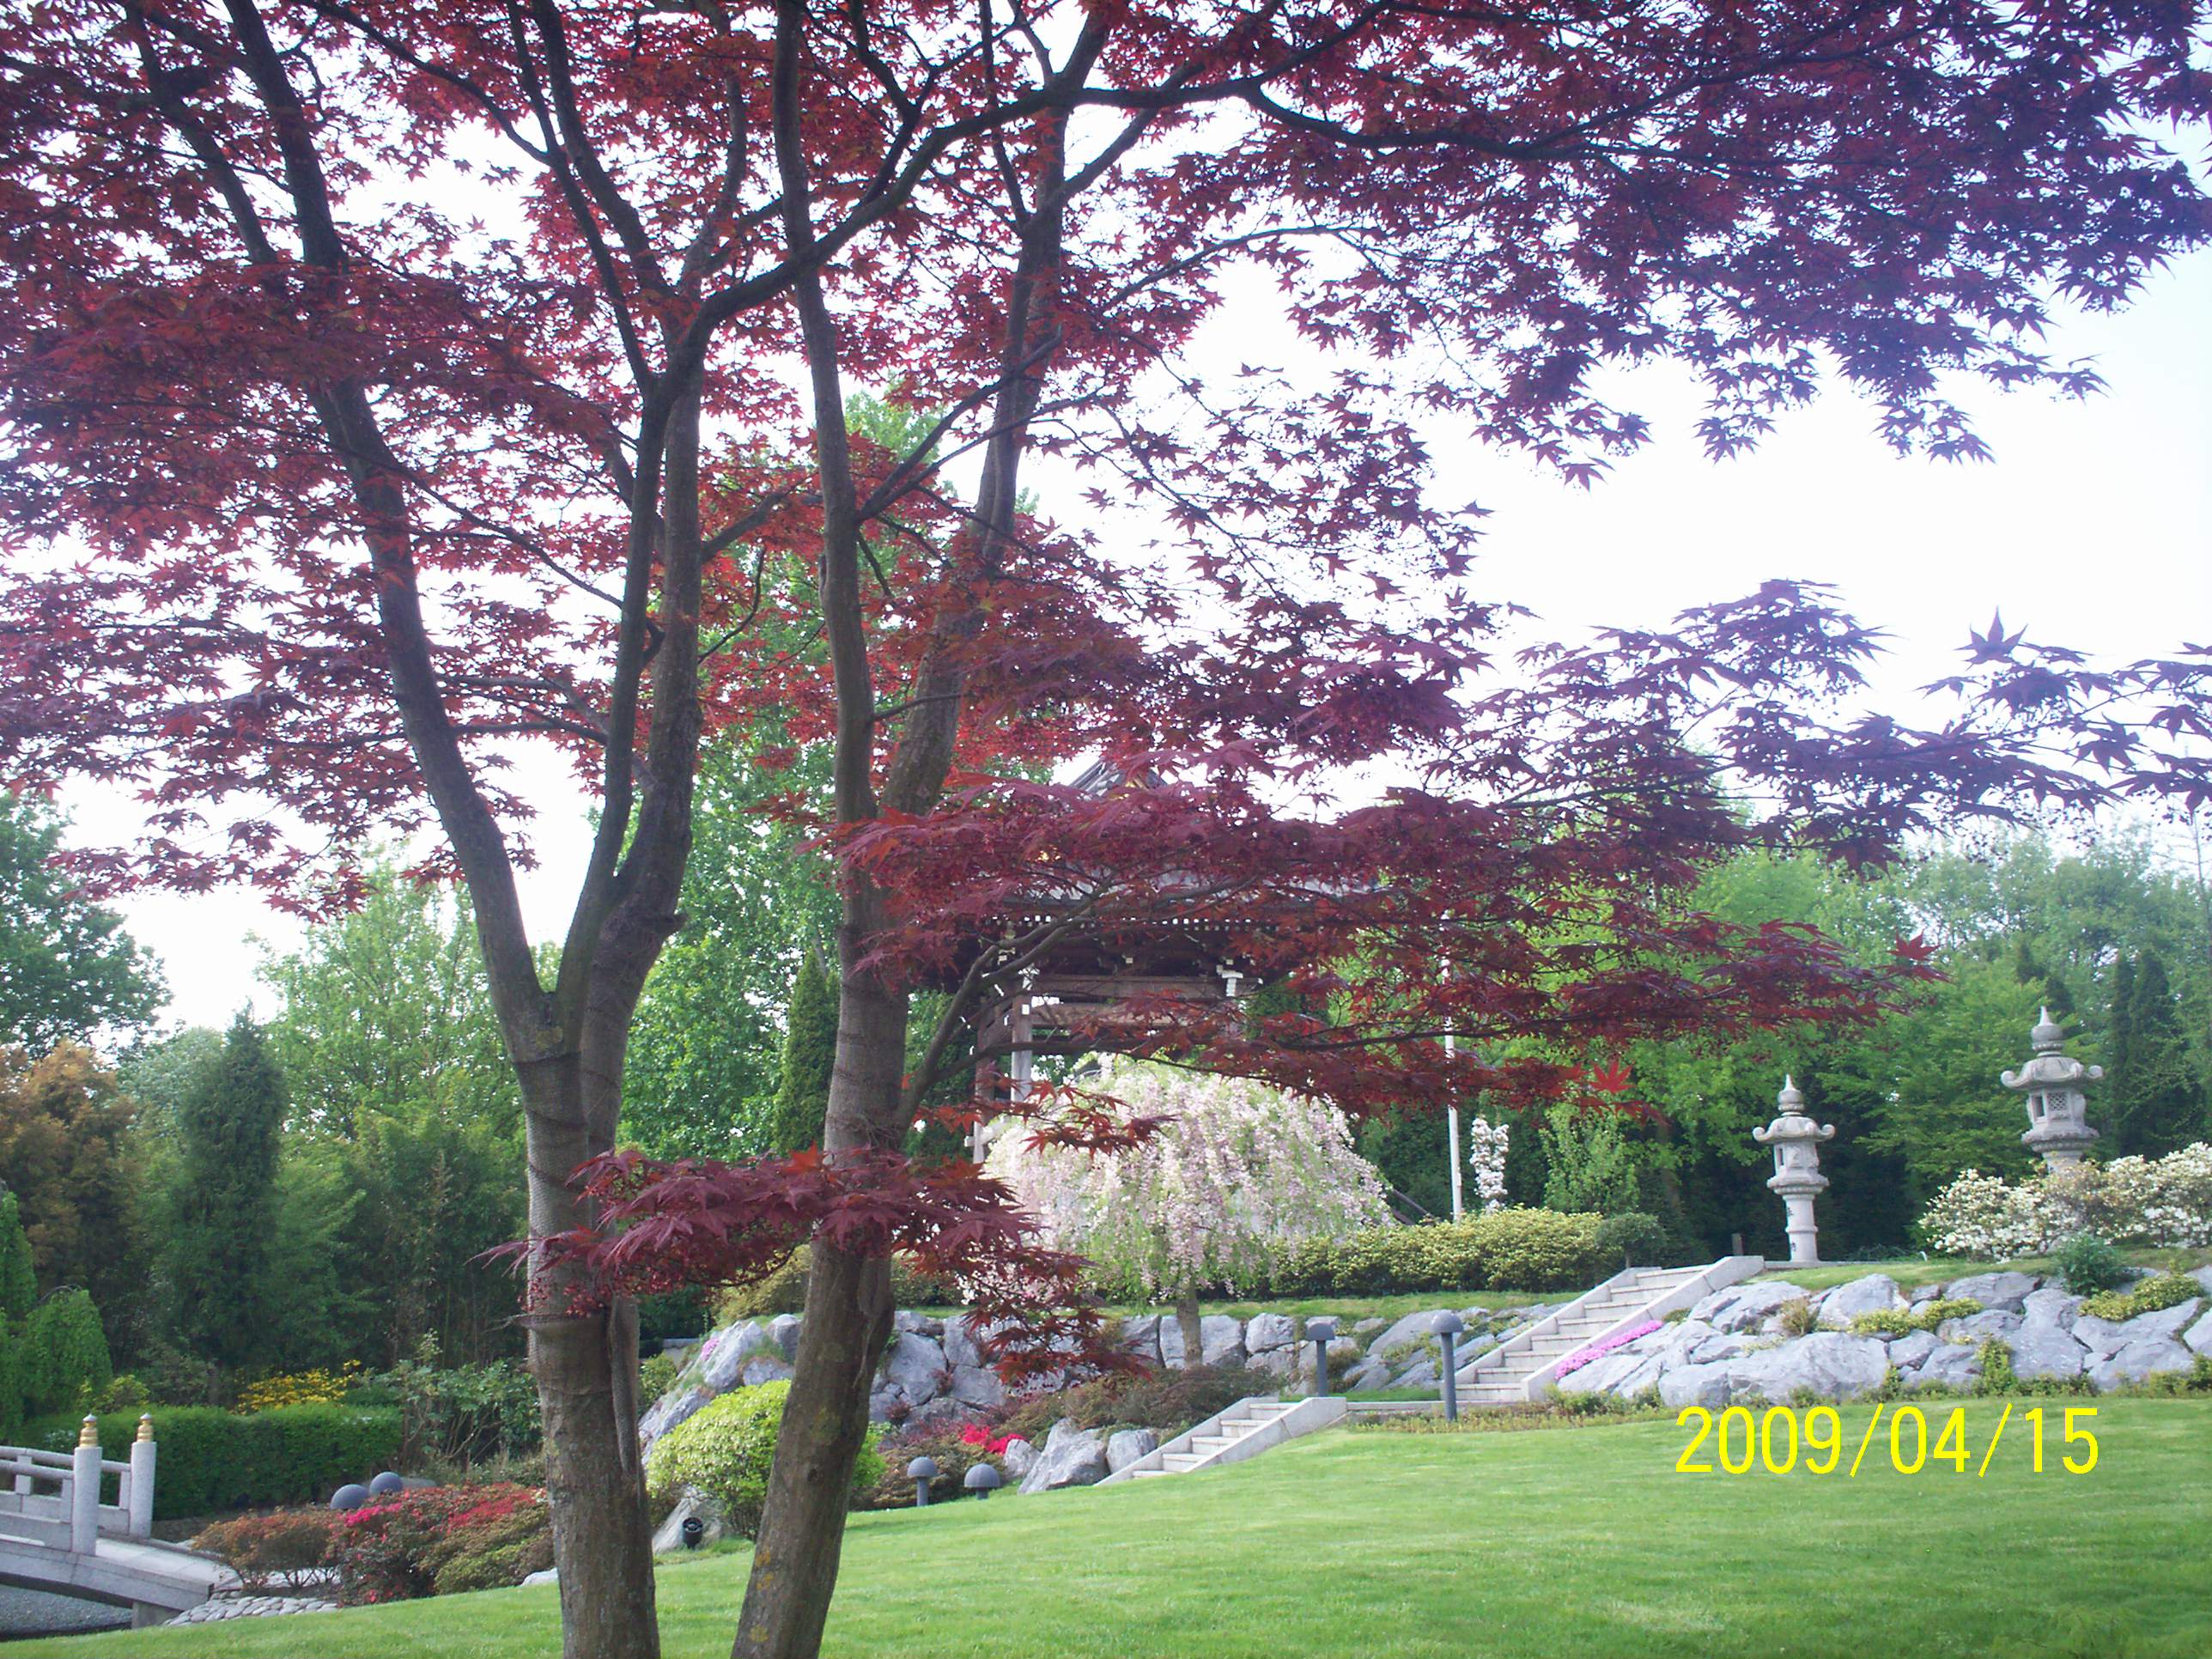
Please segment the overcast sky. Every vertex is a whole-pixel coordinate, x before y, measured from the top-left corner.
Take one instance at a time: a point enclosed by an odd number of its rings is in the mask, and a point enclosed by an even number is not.
[[[2057,355],[2094,358],[2108,384],[2105,394],[2081,404],[1972,389],[1966,397],[1996,457],[1986,464],[1956,465],[1894,458],[1875,435],[1873,411],[1840,394],[1790,417],[1754,455],[1717,465],[1705,460],[1689,429],[1697,411],[1686,386],[1660,373],[1636,380],[1630,404],[1655,420],[1656,440],[1593,490],[1583,492],[1474,447],[1448,455],[1447,498],[1474,498],[1491,509],[1482,585],[1540,613],[1553,637],[1601,624],[1660,623],[1685,605],[1741,595],[1772,576],[1830,582],[1860,617],[1893,635],[1889,663],[1878,675],[1886,708],[1911,719],[1911,690],[1950,670],[1967,631],[2001,608],[2008,626],[2120,659],[2212,640],[2212,252],[2160,275],[2126,314],[2074,319],[2049,343]],[[264,1014],[270,1004],[254,982],[253,933],[281,945],[297,939],[295,925],[242,894],[135,896],[120,902],[132,933],[163,957],[172,991],[171,1021],[222,1024],[249,1000]],[[535,935],[558,935],[583,851],[582,818],[548,805],[538,836],[544,867],[526,879],[525,902]],[[137,817],[128,799],[81,787],[66,795],[80,842],[106,840]],[[557,768],[531,764],[555,801],[568,785]]]

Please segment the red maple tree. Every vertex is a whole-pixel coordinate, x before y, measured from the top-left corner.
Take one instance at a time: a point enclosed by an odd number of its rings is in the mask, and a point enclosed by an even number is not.
[[[1890,442],[1942,457],[1979,453],[1947,388],[1966,380],[2081,392],[2094,377],[2036,347],[2051,295],[2106,306],[2212,227],[2203,192],[2154,132],[2206,114],[2191,7],[2125,0],[1464,6],[1429,1],[616,5],[567,0],[40,0],[0,18],[0,406],[10,590],[0,600],[0,757],[18,781],[86,773],[141,789],[152,833],[88,862],[106,884],[258,882],[282,904],[342,905],[365,836],[435,825],[474,902],[492,993],[526,1100],[532,1236],[589,1233],[606,1194],[570,1177],[614,1149],[629,1022],[677,909],[702,731],[774,707],[835,750],[842,1000],[827,1165],[886,1182],[919,1086],[903,1061],[910,991],[1046,884],[1098,926],[1204,920],[1310,1009],[1233,1022],[1212,1006],[1138,1007],[1112,1035],[1363,1102],[1472,1085],[1556,1086],[1436,1050],[1442,1035],[1607,1041],[1874,1007],[1887,987],[1796,929],[1729,930],[1680,902],[1701,862],[1779,841],[1867,860],[1937,817],[2037,796],[2087,805],[2111,788],[2202,799],[2203,653],[2103,672],[1996,629],[1978,643],[1960,723],[1935,732],[1834,715],[1872,641],[1819,594],[1788,587],[1498,670],[1469,513],[1440,506],[1422,428],[1446,422],[1588,480],[1646,433],[1600,390],[1608,368],[1666,356],[1704,378],[1707,448],[1729,453],[1836,375],[1876,404]],[[532,1329],[569,1655],[642,1659],[658,1650],[636,1453],[630,1304],[590,1307],[588,1257],[541,1249]],[[817,1649],[888,1294],[882,1230],[817,1240],[804,1334],[737,1651],[799,1659]],[[600,820],[555,972],[539,975],[515,895],[531,811],[500,766],[520,737],[564,744]],[[1312,361],[1208,368],[1202,330],[1262,293]],[[896,454],[854,436],[853,388],[889,390],[931,428]],[[1151,783],[1084,796],[1021,779],[1081,748]],[[1304,798],[1387,756],[1408,781],[1335,814]],[[1024,507],[1039,457],[1067,498]]]

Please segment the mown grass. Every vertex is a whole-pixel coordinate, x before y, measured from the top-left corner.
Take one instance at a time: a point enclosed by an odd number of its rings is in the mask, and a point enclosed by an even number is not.
[[[1771,1264],[1759,1278],[1785,1279],[1810,1291],[1825,1290],[1871,1273],[1886,1273],[1904,1288],[1942,1283],[1969,1275],[2008,1269],[2045,1276],[2054,1271],[2049,1257],[2031,1256],[1996,1263],[1955,1259],[1915,1256],[1889,1260],[1826,1264],[1808,1267],[1793,1267],[1784,1263]],[[2160,1271],[2186,1271],[2212,1261],[2212,1255],[2203,1250],[2133,1249],[2122,1252],[2137,1266]]]
[[[1941,1659],[2198,1659],[2212,1650],[2212,1401],[2122,1399],[2099,1406],[2100,1463],[2089,1475],[2063,1473],[2032,1474],[2018,1412],[1988,1473],[1895,1474],[1878,1447],[1858,1477],[1675,1473],[1687,1436],[1669,1419],[1526,1434],[1331,1432],[1202,1476],[854,1517],[825,1646],[833,1659],[1852,1659],[1893,1651]],[[10,1659],[536,1659],[559,1650],[553,1591],[497,1591],[343,1613],[21,1644]],[[672,1659],[717,1659],[727,1650],[747,1559],[741,1551],[672,1563],[659,1577],[664,1651]],[[2002,1406],[1974,1401],[1965,1407],[1978,1452]],[[1873,1407],[1843,1413],[1853,1445]]]

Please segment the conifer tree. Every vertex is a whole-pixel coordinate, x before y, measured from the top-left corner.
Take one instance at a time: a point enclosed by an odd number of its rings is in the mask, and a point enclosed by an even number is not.
[[[836,1043],[839,997],[817,951],[808,950],[795,976],[787,1015],[781,1076],[769,1128],[769,1151],[786,1155],[817,1144],[822,1139]]]
[[[242,1014],[231,1029],[221,1057],[209,1067],[179,1107],[177,1124],[179,1153],[169,1250],[171,1288],[178,1332],[191,1352],[223,1370],[249,1364],[261,1349],[282,1126],[288,1109],[283,1076],[259,1030]]]
[[[24,1323],[36,1303],[36,1285],[29,1243],[21,1222],[18,1202],[13,1191],[0,1190],[0,1434],[12,1436],[21,1419],[27,1365]]]
[[[2188,1047],[2166,966],[2157,952],[2146,950],[2134,965],[2124,1011],[2115,1006],[2116,1022],[2125,1032],[2124,1060],[2116,1042],[2112,1102],[2117,1152],[2156,1157],[2176,1150],[2205,1134],[2202,1096],[2191,1072]]]

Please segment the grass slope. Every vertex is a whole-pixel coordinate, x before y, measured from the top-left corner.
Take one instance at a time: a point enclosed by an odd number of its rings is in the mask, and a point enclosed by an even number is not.
[[[2031,1474],[2017,1410],[1988,1475],[1890,1473],[1879,1441],[1858,1478],[1675,1474],[1684,1433],[1660,1421],[1516,1434],[1329,1433],[1200,1477],[854,1518],[825,1650],[842,1659],[1281,1659],[1357,1653],[1364,1659],[1849,1659],[1908,1650],[1917,1659],[2202,1659],[2212,1638],[2212,1401],[2113,1399],[2100,1407],[2100,1463],[2089,1475]],[[349,1612],[10,1644],[10,1659],[313,1655],[318,1659],[501,1659],[558,1653],[555,1593],[538,1589],[490,1592]],[[717,1659],[727,1650],[747,1558],[735,1551],[671,1563],[659,1577],[665,1653],[672,1659]],[[2001,1407],[1967,1402],[1977,1453]],[[1853,1446],[1871,1408],[1844,1413]]]

